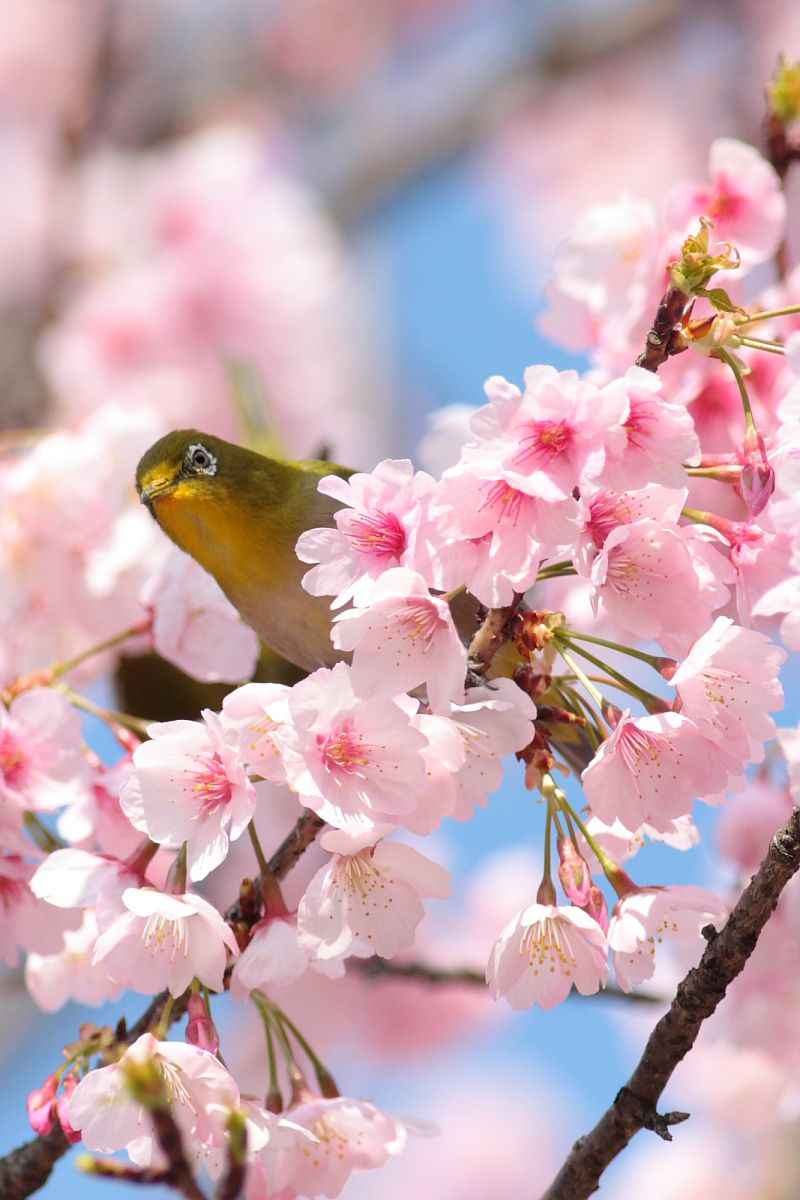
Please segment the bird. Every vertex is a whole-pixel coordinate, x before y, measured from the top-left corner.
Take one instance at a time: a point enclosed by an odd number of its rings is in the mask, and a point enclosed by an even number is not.
[[[154,443],[142,456],[135,471],[138,496],[165,534],[211,574],[244,620],[271,650],[306,671],[332,666],[346,656],[334,648],[330,635],[332,616],[329,598],[312,596],[300,584],[307,567],[294,553],[299,535],[308,528],[331,527],[341,503],[317,491],[320,480],[328,474],[348,478],[353,470],[325,460],[291,461],[268,457],[193,428],[170,432]]]

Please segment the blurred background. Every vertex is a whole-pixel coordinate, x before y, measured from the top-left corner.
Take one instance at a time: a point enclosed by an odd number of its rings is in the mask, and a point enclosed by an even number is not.
[[[7,456],[0,551],[1,673],[4,680],[77,652],[134,621],[154,535],[132,492],[133,467],[143,450],[166,429],[189,425],[292,456],[326,455],[366,470],[389,454],[438,471],[457,455],[465,409],[481,404],[483,380],[496,373],[518,382],[529,363],[584,369],[585,359],[545,340],[535,326],[554,249],[586,206],[637,196],[654,203],[678,180],[706,178],[709,142],[724,135],[762,146],[763,90],[779,54],[799,57],[800,7],[777,0],[610,0],[600,5],[568,0],[28,0],[0,7],[0,444]],[[636,1060],[659,1007],[611,998],[572,998],[555,1013],[512,1014],[473,988],[361,979],[294,1001],[344,1091],[439,1125],[440,1139],[419,1139],[384,1171],[352,1180],[343,1195],[378,1200],[414,1193],[427,1200],[528,1199],[544,1188],[572,1143],[605,1110]],[[608,1173],[604,1196],[697,1197],[796,1196],[798,1168],[790,1146],[796,1111],[793,1090],[759,1045],[742,1050],[712,1036],[681,1073],[666,1105],[694,1113],[670,1146],[641,1138]],[[454,870],[457,902],[432,915],[423,947],[448,966],[478,965],[512,912],[533,897],[541,821],[513,763],[501,792],[468,826],[447,823],[426,850]],[[106,1013],[71,1006],[45,1018],[36,1012],[14,970],[3,980],[1,1153],[29,1136],[23,1098],[54,1068],[81,1021],[137,1017],[145,998],[130,995]],[[714,811],[699,815],[702,843],[686,855],[653,846],[637,865],[637,880],[731,886],[736,869],[720,867]],[[225,1057],[263,1090],[252,1064],[260,1029],[231,1018],[223,1002]],[[134,1195],[132,1187],[78,1179],[67,1157],[43,1191],[47,1197]],[[108,678],[89,680],[97,694],[109,694]],[[797,722],[794,700],[781,723]]]

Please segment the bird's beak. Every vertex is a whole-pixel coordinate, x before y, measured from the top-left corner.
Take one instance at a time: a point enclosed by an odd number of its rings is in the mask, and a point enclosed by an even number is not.
[[[146,505],[151,511],[156,500],[173,490],[175,485],[174,479],[162,477],[154,480],[144,487],[137,485],[137,489],[141,503]]]

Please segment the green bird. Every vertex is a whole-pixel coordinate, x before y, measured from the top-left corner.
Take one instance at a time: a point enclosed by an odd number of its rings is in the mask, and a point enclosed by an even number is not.
[[[213,576],[242,617],[274,652],[307,671],[331,665],[345,657],[333,647],[330,637],[332,615],[329,598],[311,596],[300,584],[308,566],[296,558],[295,547],[301,533],[315,527],[332,527],[340,503],[318,492],[317,485],[325,475],[351,476],[352,470],[326,461],[286,461],[268,457],[193,429],[171,432],[160,439],[142,456],[136,471],[137,494],[166,535]]]

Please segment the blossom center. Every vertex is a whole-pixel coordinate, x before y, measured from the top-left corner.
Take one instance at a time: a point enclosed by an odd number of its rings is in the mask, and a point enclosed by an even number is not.
[[[13,734],[7,730],[0,730],[0,777],[7,786],[14,789],[20,788],[24,783],[28,773],[28,757]]]
[[[376,510],[374,513],[357,517],[350,521],[347,535],[354,550],[373,558],[399,558],[406,548],[407,542],[406,532],[395,514]]]
[[[215,754],[203,760],[203,769],[197,774],[192,788],[195,798],[199,802],[200,814],[206,817],[231,803],[233,788],[220,756]]]
[[[503,480],[497,480],[486,491],[486,498],[480,509],[494,509],[498,520],[509,518],[515,524],[522,510],[523,501],[528,498],[517,489],[513,488]]]
[[[513,460],[517,465],[543,469],[569,451],[573,438],[569,425],[563,421],[534,421],[527,426],[530,432],[520,438],[520,447]]]
[[[520,955],[528,957],[529,966],[533,969],[535,975],[539,974],[540,969],[545,969],[552,974],[560,967],[561,971],[566,974],[577,968],[577,962],[566,940],[562,938],[562,931],[556,922],[546,919],[532,923],[525,931],[520,944]]]
[[[371,763],[369,748],[364,746],[360,734],[354,729],[351,721],[347,720],[326,736],[318,735],[317,740],[323,765],[330,774],[363,775],[364,771]]]

